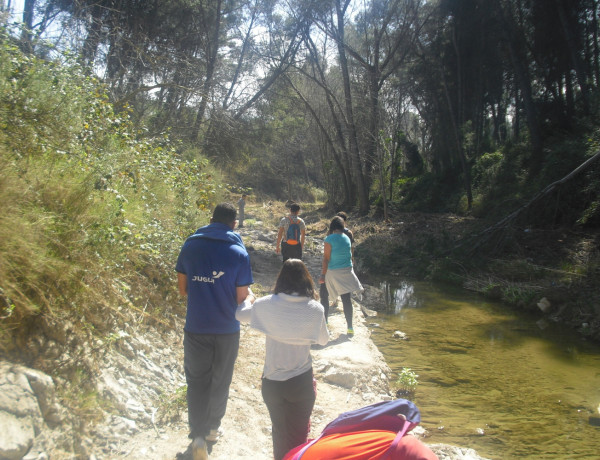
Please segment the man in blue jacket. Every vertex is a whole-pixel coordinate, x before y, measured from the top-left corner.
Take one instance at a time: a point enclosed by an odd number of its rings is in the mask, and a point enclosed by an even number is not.
[[[249,257],[241,237],[233,231],[236,224],[236,208],[233,204],[223,203],[216,206],[210,224],[200,228],[185,241],[178,258],[176,268],[180,295],[187,296],[187,311],[184,332],[184,366],[187,384],[187,400],[192,454],[195,459],[207,458],[205,441],[216,442],[220,435],[220,422],[225,413],[233,371],[239,348],[240,324],[235,317],[236,308],[249,294],[249,286],[253,281]]]

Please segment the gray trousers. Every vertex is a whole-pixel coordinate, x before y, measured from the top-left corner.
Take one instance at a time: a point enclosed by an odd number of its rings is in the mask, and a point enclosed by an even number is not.
[[[195,334],[186,331],[184,337],[184,367],[187,385],[188,418],[190,429],[189,437],[193,439],[200,436],[204,437],[213,429],[218,429],[225,413],[229,394],[229,388],[232,380],[234,365],[238,354],[240,333],[228,334]]]

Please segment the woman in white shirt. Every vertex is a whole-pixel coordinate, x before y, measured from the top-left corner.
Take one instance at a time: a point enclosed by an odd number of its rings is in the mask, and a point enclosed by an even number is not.
[[[312,361],[310,353],[311,344],[325,345],[328,341],[328,334],[323,307],[315,298],[315,288],[311,277],[304,263],[298,259],[288,259],[284,263],[278,276],[273,294],[257,299],[253,304],[249,298],[237,308],[236,317],[239,321],[246,322],[266,335],[266,353],[262,381],[262,395],[270,414],[272,425],[273,452],[275,460],[280,460],[291,449],[305,442],[308,436],[310,418],[316,397],[313,381]]]

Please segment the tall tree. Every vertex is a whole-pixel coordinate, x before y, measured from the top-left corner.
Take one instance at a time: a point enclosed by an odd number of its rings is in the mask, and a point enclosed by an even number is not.
[[[350,164],[350,168],[355,183],[357,187],[357,192],[360,212],[365,213],[369,210],[369,199],[368,184],[364,174],[363,161],[359,147],[357,127],[355,121],[353,99],[349,67],[345,40],[346,14],[352,0],[335,0],[335,11],[328,28],[329,32],[337,45],[338,57],[340,67],[343,81],[345,128],[347,136],[349,140]]]
[[[422,15],[422,2],[418,0],[374,0],[368,6],[357,18],[355,22],[356,36],[352,43],[348,39],[345,46],[349,54],[365,73],[367,101],[368,111],[366,115],[366,132],[364,136],[365,154],[365,169],[367,181],[369,181],[373,167],[373,159],[377,157],[377,150],[380,127],[380,115],[382,108],[380,102],[380,94],[385,83],[395,71],[405,65],[405,61],[412,51],[418,35],[423,24],[428,18],[428,14]]]

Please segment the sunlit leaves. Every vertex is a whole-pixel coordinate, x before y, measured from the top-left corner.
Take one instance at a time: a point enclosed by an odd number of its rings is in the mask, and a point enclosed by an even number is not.
[[[0,299],[9,299],[10,310],[0,311],[16,321],[41,312],[60,316],[76,309],[81,317],[86,315],[77,305],[117,307],[121,305],[131,305],[133,293],[119,287],[142,282],[138,272],[147,265],[162,274],[155,277],[170,286],[174,258],[183,238],[197,227],[206,210],[212,208],[218,196],[218,189],[206,163],[183,158],[176,150],[178,145],[165,135],[151,136],[131,121],[127,105],[115,112],[101,83],[87,75],[74,63],[64,65],[23,55],[5,36],[0,38],[0,160],[3,176],[0,187],[0,285],[3,289]],[[7,343],[0,333],[0,350]]]

